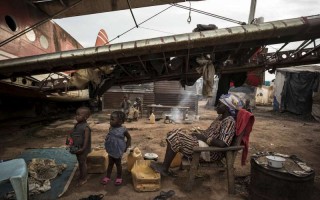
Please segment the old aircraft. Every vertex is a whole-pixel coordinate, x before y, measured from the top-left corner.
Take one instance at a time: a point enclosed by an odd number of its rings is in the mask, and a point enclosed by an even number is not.
[[[265,70],[273,70],[278,67],[290,66],[304,64],[319,63],[319,46],[315,43],[320,36],[320,15],[296,18],[262,23],[255,23],[226,28],[209,30],[210,28],[199,29],[195,32],[143,40],[106,45],[97,47],[77,49],[9,59],[0,61],[0,78],[4,79],[41,74],[56,73],[66,71],[91,68],[98,72],[98,82],[88,82],[90,97],[95,98],[100,96],[113,85],[120,85],[149,82],[161,80],[178,80],[184,85],[190,85],[202,75],[199,71],[199,58],[206,60],[215,66],[215,73],[219,73],[223,77],[235,76],[240,78],[241,83],[246,77],[247,73],[257,69],[261,72]],[[284,45],[276,52],[271,54],[266,53],[265,46],[280,43]],[[281,51],[289,42],[302,41],[298,48],[291,51]],[[305,48],[312,43],[312,48]],[[60,4],[56,1],[48,1],[53,3]]]
[[[0,60],[9,60],[17,58],[39,55],[47,55],[50,53],[61,52],[83,48],[77,41],[51,19],[84,15],[102,12],[107,12],[125,9],[161,5],[161,4],[181,2],[183,0],[137,0],[133,1],[119,0],[112,0],[108,1],[100,0],[94,0],[90,1],[82,0],[14,0],[10,1],[0,1]],[[74,96],[70,91],[77,89],[70,85],[69,81],[74,71],[64,70],[58,72],[49,70],[44,74],[36,76],[33,73],[21,75],[4,75],[0,81],[0,112],[4,119],[10,115],[11,111],[21,113],[22,110],[29,109],[34,109],[40,111],[49,104],[47,98],[53,99],[51,94],[63,94],[55,96],[62,97],[68,89],[69,97],[79,97],[79,90]],[[70,100],[72,101],[83,100],[88,100],[88,98],[66,98],[62,101]]]

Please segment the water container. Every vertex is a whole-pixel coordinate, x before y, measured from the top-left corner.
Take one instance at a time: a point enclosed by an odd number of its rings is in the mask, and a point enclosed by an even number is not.
[[[182,160],[182,154],[178,152],[172,161],[170,165],[170,168],[180,167]]]
[[[154,171],[150,166],[151,161],[149,160],[137,160],[134,165],[131,171],[132,175],[134,189],[139,192],[156,191],[160,189],[161,185],[161,178],[160,173]]]
[[[94,149],[88,154],[87,159],[87,167],[88,173],[105,173],[107,169],[108,165],[108,155],[105,149]]]
[[[155,124],[155,116],[152,112],[149,118],[151,124]]]
[[[136,148],[130,150],[130,152],[127,157],[127,169],[130,173],[131,171],[131,170],[137,159],[138,160],[142,160],[142,156],[141,152],[138,147],[134,147]]]

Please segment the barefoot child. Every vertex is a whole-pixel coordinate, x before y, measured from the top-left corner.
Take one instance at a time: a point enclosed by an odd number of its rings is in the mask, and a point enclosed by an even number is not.
[[[109,162],[107,170],[107,174],[101,181],[102,184],[107,184],[111,179],[111,175],[113,166],[115,163],[117,170],[117,175],[116,179],[114,183],[116,185],[121,185],[122,183],[122,172],[121,159],[123,154],[126,150],[131,144],[131,137],[128,132],[126,128],[122,125],[124,122],[126,117],[124,112],[120,111],[115,111],[111,114],[110,121],[110,128],[105,140],[105,147],[108,154]]]
[[[81,107],[77,109],[75,118],[77,122],[75,125],[73,130],[71,134],[72,142],[73,143],[71,147],[70,152],[76,154],[79,166],[79,170],[80,172],[78,186],[85,184],[87,181],[87,163],[86,165],[87,156],[91,151],[91,130],[86,120],[89,118],[90,114],[90,109],[86,107]]]

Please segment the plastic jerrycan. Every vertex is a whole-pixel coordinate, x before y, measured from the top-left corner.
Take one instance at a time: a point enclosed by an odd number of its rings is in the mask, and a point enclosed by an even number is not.
[[[149,118],[151,124],[155,124],[155,116],[152,112]]]
[[[170,169],[171,168],[179,167],[181,165],[182,159],[182,154],[178,152],[172,161],[170,165]]]
[[[138,147],[133,148],[135,149],[131,149],[129,155],[128,153],[127,162],[127,170],[130,172],[136,161],[137,160],[142,160],[142,154]]]

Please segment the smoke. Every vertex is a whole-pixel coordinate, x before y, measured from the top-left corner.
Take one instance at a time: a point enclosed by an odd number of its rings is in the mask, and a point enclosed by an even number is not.
[[[193,120],[195,115],[195,113],[189,109],[184,108],[187,107],[189,107],[191,100],[189,99],[194,99],[194,95],[195,97],[196,95],[195,85],[193,86],[186,86],[186,89],[183,94],[179,94],[181,99],[178,104],[176,108],[172,108],[170,113],[164,115],[169,115],[171,120],[172,119],[175,122],[181,122],[183,121],[183,117],[185,111],[186,113],[186,119],[189,120]],[[194,103],[196,103],[195,101]]]

